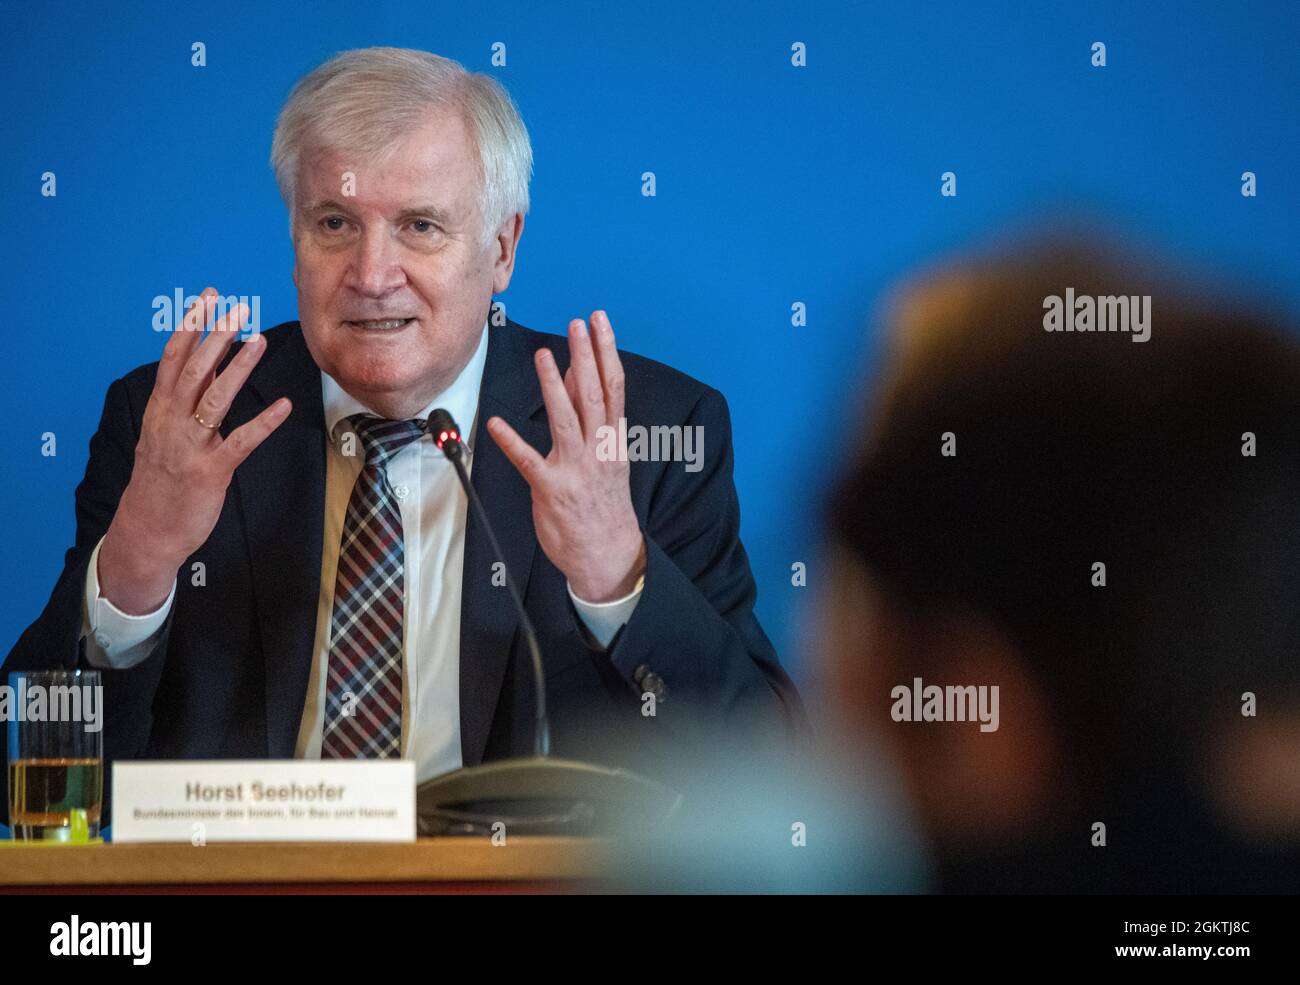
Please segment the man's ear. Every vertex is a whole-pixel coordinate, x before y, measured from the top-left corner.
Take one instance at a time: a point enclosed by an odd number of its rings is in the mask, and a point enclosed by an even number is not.
[[[905,630],[896,630],[895,637],[908,639],[907,650],[896,653],[891,661],[896,679],[890,686],[906,685],[914,710],[917,704],[916,679],[920,678],[922,709],[930,686],[938,687],[945,721],[890,722],[901,734],[909,782],[937,837],[966,843],[1015,837],[1041,824],[1045,815],[1060,807],[1057,778],[1064,763],[1046,694],[1030,671],[1021,649],[993,618],[972,609],[950,608],[920,619],[907,619]],[[959,696],[976,695],[976,709],[968,709],[968,721],[949,720],[948,688],[969,689],[951,692]]]
[[[291,208],[289,219],[289,229],[291,242],[294,252],[294,261],[292,269],[292,278],[296,288],[300,288],[298,268],[298,256],[295,224],[292,210]]]
[[[515,213],[500,228],[494,241],[497,247],[494,251],[493,294],[503,293],[508,287],[514,267],[518,243],[523,231],[525,216],[521,213]]]
[[[833,728],[852,757],[883,757],[899,765],[909,794],[935,837],[965,842],[1006,837],[1037,822],[1060,795],[1053,778],[1063,763],[1046,696],[1030,673],[1020,648],[993,618],[974,610],[951,606],[932,613],[915,613],[889,585],[842,549],[832,549],[825,608],[819,617],[819,665],[814,670],[835,720]],[[976,705],[968,721],[897,720],[915,718],[917,678],[923,712],[926,687],[937,686],[946,699],[947,687],[975,687]],[[978,718],[980,694],[990,713],[996,685],[997,728],[984,731]]]

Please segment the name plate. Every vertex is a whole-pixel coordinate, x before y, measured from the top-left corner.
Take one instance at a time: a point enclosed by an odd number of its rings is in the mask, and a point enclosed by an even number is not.
[[[374,842],[411,842],[415,840],[415,765],[413,760],[345,760],[153,761],[114,762],[112,769],[113,784],[111,838],[113,842],[187,842],[198,846],[212,842],[292,841]]]

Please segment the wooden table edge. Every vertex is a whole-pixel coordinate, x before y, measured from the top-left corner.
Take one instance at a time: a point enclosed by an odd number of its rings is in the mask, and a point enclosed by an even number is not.
[[[609,840],[554,837],[509,837],[500,845],[484,837],[422,838],[413,843],[259,842],[205,845],[145,843],[0,849],[0,887],[64,886],[320,883],[553,882],[594,880],[606,872],[613,853]]]

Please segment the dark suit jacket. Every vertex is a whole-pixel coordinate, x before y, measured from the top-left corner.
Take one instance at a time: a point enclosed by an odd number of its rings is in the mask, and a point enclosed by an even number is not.
[[[660,363],[624,352],[628,424],[704,426],[704,469],[688,473],[681,462],[632,462],[630,493],[648,545],[644,592],[631,618],[604,653],[589,646],[567,595],[564,577],[539,548],[532,523],[530,490],[482,425],[499,414],[544,455],[550,448],[549,428],[532,356],[540,346],[551,348],[562,371],[568,364],[567,340],[509,323],[492,328],[481,390],[472,475],[539,636],[545,667],[554,754],[628,766],[671,781],[673,767],[705,733],[734,736],[739,729],[774,737],[803,732],[800,701],[752,611],[756,589],[738,533],[739,507],[733,480],[729,413],[721,393]],[[283,395],[294,401],[291,416],[237,469],[213,534],[180,570],[173,606],[157,649],[132,669],[104,671],[104,758],[292,758],[312,663],[321,563],[326,444],[320,377],[295,321],[265,332],[268,348],[221,426],[225,435]],[[527,655],[506,588],[494,585],[488,540],[471,513],[465,537],[459,695],[463,764],[530,752],[534,704]],[[76,537],[51,599],[7,657],[4,670],[88,667],[79,644],[87,563],[106,530],[131,474],[134,448],[158,366],[154,362],[112,382],[76,500]],[[652,718],[641,713],[646,672],[657,674],[663,686]],[[205,562],[206,585],[191,585],[191,564]]]

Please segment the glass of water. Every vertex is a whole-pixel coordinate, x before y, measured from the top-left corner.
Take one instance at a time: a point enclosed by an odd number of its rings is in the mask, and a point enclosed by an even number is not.
[[[103,715],[102,686],[99,671],[17,671],[8,676],[8,766],[10,827],[15,840],[84,842],[99,836],[103,783],[102,735]]]

